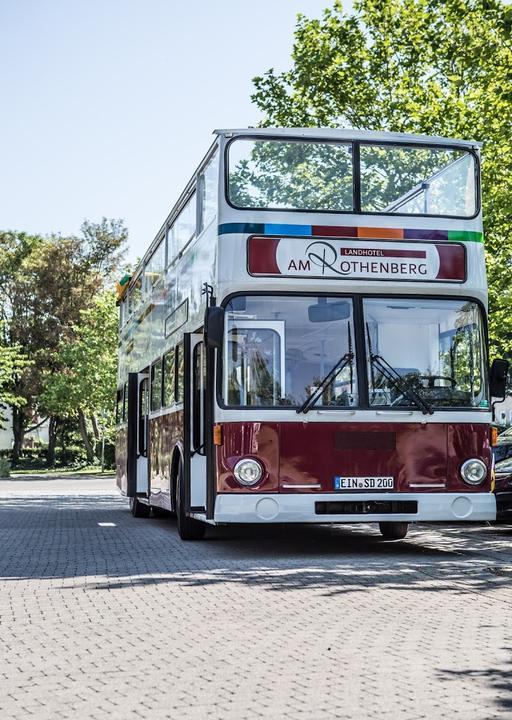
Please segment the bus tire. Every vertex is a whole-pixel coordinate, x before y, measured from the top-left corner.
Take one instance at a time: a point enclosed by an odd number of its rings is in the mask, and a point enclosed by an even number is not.
[[[130,501],[130,510],[133,516],[140,518],[145,518],[149,517],[151,511],[151,507],[147,504],[143,503],[136,497],[131,497],[129,503]]]
[[[184,488],[183,467],[180,462],[177,480],[175,484],[176,490],[175,503],[178,531],[181,539],[185,541],[195,540],[199,540],[203,538],[205,533],[206,527],[205,523],[189,517],[184,513]]]
[[[389,540],[399,540],[405,538],[407,534],[408,530],[409,523],[405,522],[379,522],[379,528],[381,533],[384,539]]]

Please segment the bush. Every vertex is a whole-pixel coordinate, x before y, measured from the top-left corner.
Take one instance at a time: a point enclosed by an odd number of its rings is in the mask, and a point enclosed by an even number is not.
[[[6,459],[2,457],[0,457],[0,478],[8,478],[10,475],[11,466],[9,461]]]
[[[115,469],[115,444],[106,440],[104,451],[104,465],[105,469]],[[96,458],[95,462],[100,463],[101,459],[101,441],[96,444],[95,450]]]
[[[80,445],[69,444],[64,448],[61,447],[56,449],[56,467],[74,467],[86,464],[86,453],[84,447]]]
[[[23,448],[20,457],[19,461],[16,466],[16,470],[32,470],[37,471],[45,468],[47,464],[46,461],[46,447],[38,448]],[[3,457],[10,460],[12,450],[8,450],[5,454],[1,453]],[[10,468],[13,469],[12,463]]]

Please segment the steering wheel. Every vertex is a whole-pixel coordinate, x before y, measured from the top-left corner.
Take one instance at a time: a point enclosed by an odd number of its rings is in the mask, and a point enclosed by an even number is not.
[[[441,388],[444,386],[436,386],[435,383],[436,380],[448,380],[451,384],[452,389],[456,389],[455,388],[457,384],[457,380],[451,376],[433,375],[420,375],[418,379],[428,381],[427,388]]]

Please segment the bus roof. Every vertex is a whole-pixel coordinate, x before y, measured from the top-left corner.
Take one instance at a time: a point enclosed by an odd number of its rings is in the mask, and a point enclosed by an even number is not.
[[[230,137],[239,135],[248,136],[252,135],[261,136],[270,136],[297,137],[338,140],[357,140],[379,142],[418,143],[432,145],[452,145],[476,149],[482,144],[473,140],[465,140],[433,136],[404,133],[374,131],[340,128],[277,128],[271,127],[259,128],[249,127],[251,128],[225,129],[217,129],[212,132],[219,136]]]

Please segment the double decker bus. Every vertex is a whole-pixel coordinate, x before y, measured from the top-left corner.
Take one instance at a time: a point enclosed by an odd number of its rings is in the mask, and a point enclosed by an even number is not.
[[[208,524],[249,523],[378,523],[384,538],[404,538],[411,521],[492,521],[496,512],[490,442],[491,398],[503,395],[508,363],[497,359],[489,369],[486,326],[487,296],[479,176],[479,148],[476,142],[402,134],[333,129],[246,129],[215,131],[215,140],[140,263],[120,289],[119,384],[117,394],[117,481],[135,516],[174,511],[182,539],[201,539]]]

